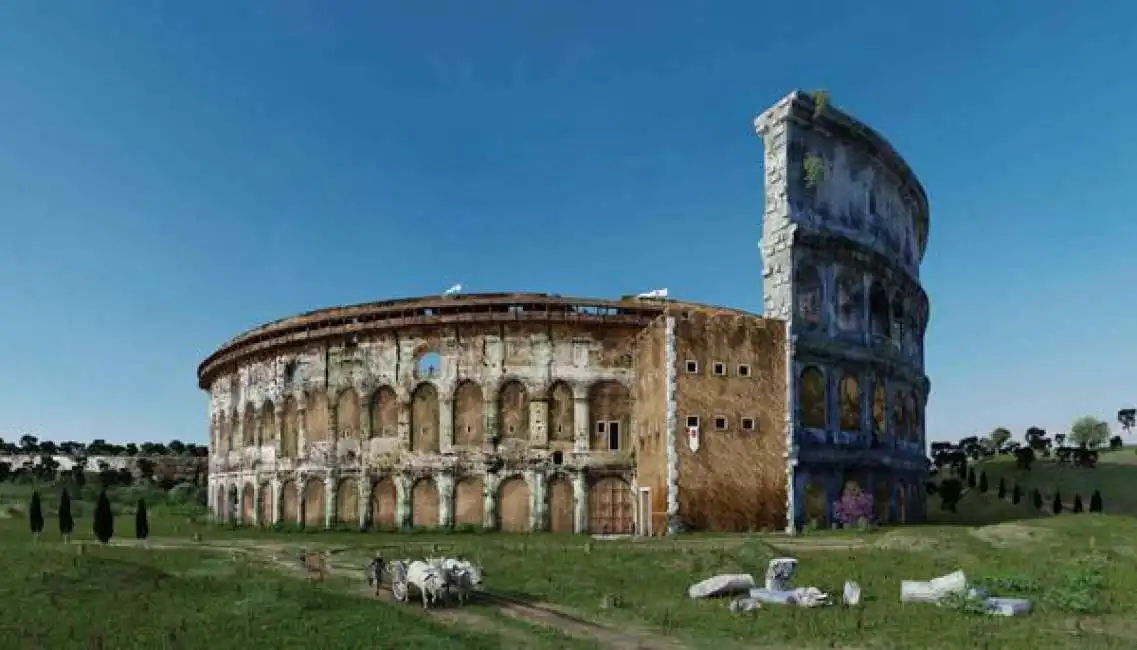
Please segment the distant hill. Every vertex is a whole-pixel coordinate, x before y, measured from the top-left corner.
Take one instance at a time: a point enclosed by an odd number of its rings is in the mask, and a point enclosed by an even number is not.
[[[1076,494],[1080,494],[1086,505],[1093,490],[1101,490],[1106,513],[1137,516],[1137,449],[1131,446],[1119,449],[1100,451],[1097,466],[1093,469],[1077,468],[1059,464],[1056,460],[1037,457],[1030,471],[1024,471],[1017,468],[1014,458],[1009,456],[998,456],[987,459],[975,465],[976,472],[985,471],[992,491],[1001,476],[1006,482],[1008,490],[1017,483],[1025,492],[1037,488],[1049,499],[1056,490],[1060,491],[1064,503],[1070,504]]]

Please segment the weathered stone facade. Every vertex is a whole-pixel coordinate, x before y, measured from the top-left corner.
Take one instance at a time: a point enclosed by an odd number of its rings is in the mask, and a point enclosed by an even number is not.
[[[924,411],[930,386],[924,371],[923,343],[930,307],[919,280],[919,265],[927,245],[928,203],[919,181],[893,148],[867,126],[802,92],[793,92],[754,121],[765,146],[765,207],[763,237],[765,313],[789,323],[789,359],[786,403],[794,405],[785,421],[789,448],[787,505],[794,528],[812,520],[824,525],[832,519],[832,504],[848,489],[857,488],[873,493],[881,520],[918,521],[924,516],[922,493],[926,473]]]

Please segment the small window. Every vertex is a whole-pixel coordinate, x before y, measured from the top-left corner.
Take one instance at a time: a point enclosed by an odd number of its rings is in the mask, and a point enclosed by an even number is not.
[[[690,374],[697,374],[699,370],[698,362],[695,360],[686,360],[686,372]]]
[[[602,421],[596,421],[596,433],[601,434],[606,433],[606,422]]]
[[[741,418],[741,429],[744,431],[753,431],[755,428],[755,422],[754,418],[750,417]]]
[[[515,432],[515,428],[514,425],[509,425],[508,427],[508,431],[511,435],[512,434]]]
[[[749,377],[751,374],[751,369],[749,364],[738,364],[737,375],[740,377]]]
[[[466,433],[472,433],[472,427],[471,425],[467,425],[466,428]]]
[[[552,455],[552,460],[553,464],[557,466],[562,465],[563,461],[563,452],[559,451],[555,451]]]
[[[686,419],[688,429],[689,428],[699,428],[699,416],[688,416]]]
[[[556,427],[556,433],[560,434],[561,433],[563,432],[563,425],[559,424]]]
[[[716,376],[726,376],[726,364],[721,362],[714,362],[713,367],[713,374]]]
[[[620,427],[619,422],[614,421],[608,423],[608,446],[610,451],[617,451],[621,448],[620,433]]]
[[[727,430],[727,418],[723,416],[715,416],[714,421],[715,429],[720,431]]]

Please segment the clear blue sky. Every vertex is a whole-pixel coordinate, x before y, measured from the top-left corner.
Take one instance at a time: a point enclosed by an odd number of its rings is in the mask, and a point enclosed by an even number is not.
[[[0,10],[0,437],[29,432],[49,439],[207,440],[207,398],[194,384],[196,363],[222,341],[259,322],[322,306],[439,292],[459,281],[470,291],[527,290],[605,296],[667,287],[678,297],[760,310],[761,144],[752,131],[751,118],[793,88],[827,88],[837,103],[882,131],[908,160],[929,190],[933,223],[922,277],[933,302],[926,363],[934,386],[927,419],[933,440],[1038,424],[1055,432],[1087,412],[1112,421],[1118,407],[1137,403],[1137,224],[1128,185],[1137,172],[1137,121],[1134,117],[1137,3],[1022,1],[931,3],[594,1],[182,2],[10,0]]]

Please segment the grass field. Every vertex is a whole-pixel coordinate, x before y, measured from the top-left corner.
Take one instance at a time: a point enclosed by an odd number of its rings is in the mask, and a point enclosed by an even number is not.
[[[1018,470],[1012,457],[1006,456],[995,457],[980,464],[975,469],[987,472],[991,491],[996,486],[1000,477],[1004,478],[1008,487],[1016,483],[1027,493],[1036,488],[1042,493],[1048,506],[1055,490],[1059,491],[1065,504],[1069,507],[1076,494],[1080,494],[1086,507],[1094,490],[1101,490],[1106,513],[1125,515],[1137,515],[1137,478],[1137,448],[1127,447],[1118,450],[1101,452],[1095,469],[1064,467],[1051,460],[1039,458],[1033,463],[1030,471]]]
[[[61,544],[52,515],[41,541],[33,542],[13,491],[0,490],[8,518],[0,521],[8,570],[0,578],[0,598],[7,605],[0,630],[12,647],[35,648],[326,648],[849,648],[1137,648],[1137,569],[1137,519],[1104,515],[1068,515],[1009,521],[1023,512],[988,495],[968,494],[955,516],[931,506],[937,524],[867,532],[827,531],[790,538],[778,535],[695,536],[652,541],[596,541],[574,536],[473,534],[285,533],[244,529],[228,530],[188,521],[184,506],[156,505],[146,548],[132,540],[132,516],[118,517],[118,537],[107,547],[91,542],[89,515],[78,518],[74,543]],[[486,567],[486,591],[497,598],[426,614],[416,605],[396,605],[368,594],[360,568],[376,549],[388,557],[464,552]],[[746,571],[761,579],[767,559],[786,554],[801,560],[796,584],[812,584],[838,595],[845,580],[858,580],[867,595],[863,607],[808,610],[770,606],[752,614],[729,614],[725,601],[691,601],[684,595],[689,584],[717,573]],[[926,579],[957,569],[1002,588],[1004,595],[1023,594],[1037,601],[1036,613],[1021,619],[992,618],[949,608],[898,603],[901,579]],[[323,585],[309,581],[296,558],[302,550],[329,550],[333,574]]]

